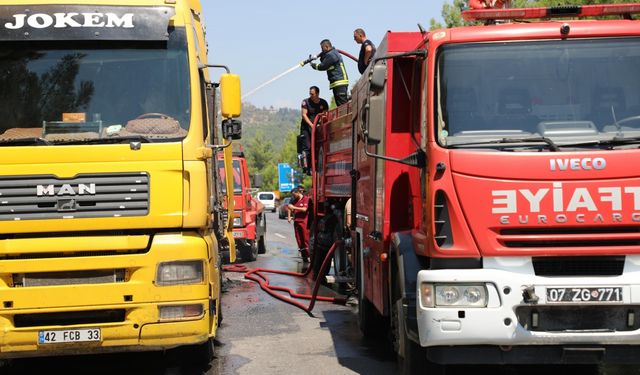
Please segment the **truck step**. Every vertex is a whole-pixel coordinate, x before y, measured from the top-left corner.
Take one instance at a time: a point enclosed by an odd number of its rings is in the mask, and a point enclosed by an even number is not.
[[[328,284],[343,283],[353,283],[355,282],[355,278],[347,276],[340,276],[328,275],[324,278]]]

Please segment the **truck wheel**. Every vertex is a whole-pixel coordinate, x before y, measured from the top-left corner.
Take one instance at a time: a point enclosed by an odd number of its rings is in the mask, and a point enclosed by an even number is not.
[[[255,240],[248,240],[247,243],[240,248],[240,251],[242,259],[246,262],[254,261],[257,260],[258,252],[258,247]]]
[[[265,242],[264,235],[261,235],[258,241],[258,254],[265,254],[266,252],[266,247]]]
[[[397,355],[398,365],[401,374],[405,375],[423,373],[427,373],[430,375],[437,375],[444,374],[444,366],[439,365],[431,362],[427,359],[426,352],[421,346],[409,338],[405,326],[406,317],[404,315],[403,303],[401,296],[401,287],[399,284],[399,278],[394,276],[393,288],[391,298],[391,319],[390,323],[392,342],[393,347]]]

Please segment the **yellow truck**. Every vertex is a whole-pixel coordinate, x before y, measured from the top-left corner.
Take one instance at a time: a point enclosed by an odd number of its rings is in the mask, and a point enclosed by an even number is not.
[[[154,350],[184,347],[196,354],[211,356],[213,339],[221,317],[220,284],[220,250],[226,247],[236,254],[227,209],[233,212],[233,195],[224,205],[219,180],[232,184],[230,143],[240,135],[240,79],[228,71],[213,83],[208,69],[227,67],[207,64],[207,47],[200,0],[64,0],[2,0],[0,14],[0,358]],[[214,162],[222,153],[230,175],[221,178]],[[216,117],[220,110],[224,119],[219,127]],[[221,96],[218,109],[217,91]]]

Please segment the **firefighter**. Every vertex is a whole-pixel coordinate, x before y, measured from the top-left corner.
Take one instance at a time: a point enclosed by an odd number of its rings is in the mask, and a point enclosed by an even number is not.
[[[307,224],[309,213],[309,197],[304,194],[305,192],[304,187],[298,186],[291,191],[294,198],[294,202],[288,205],[288,222],[291,222],[293,213],[294,232],[299,249],[301,255],[304,263],[308,263],[310,254],[308,249],[309,237],[309,230]]]
[[[309,97],[303,100],[301,106],[301,111],[300,138],[298,150],[300,165],[303,170],[306,174],[311,175],[311,156],[310,152],[311,140],[311,133],[313,128],[313,124],[317,115],[328,110],[328,102],[319,96],[320,89],[316,86],[311,86],[309,89]]]
[[[357,28],[354,32],[354,40],[357,44],[361,44],[361,48],[359,53],[358,64],[358,69],[361,75],[363,74],[370,62],[372,58],[376,51],[374,44],[368,39],[367,39],[365,31],[361,28]]]
[[[328,39],[323,39],[320,44],[322,51],[319,56],[320,60],[320,63],[311,63],[311,67],[316,70],[327,71],[327,76],[330,84],[329,87],[333,92],[335,101],[337,106],[340,106],[348,101],[348,76],[341,55],[332,45]]]

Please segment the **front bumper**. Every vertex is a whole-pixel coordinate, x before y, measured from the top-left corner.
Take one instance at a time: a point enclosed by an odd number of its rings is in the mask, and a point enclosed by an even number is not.
[[[204,315],[187,320],[175,321],[159,321],[157,304],[127,305],[125,320],[121,322],[105,323],[99,323],[65,326],[44,326],[20,328],[13,327],[7,320],[2,324],[3,330],[0,334],[0,342],[4,343],[0,348],[0,358],[20,358],[38,356],[52,356],[82,354],[92,354],[116,352],[165,350],[184,345],[199,344],[209,339],[209,318],[208,299],[199,301],[184,301],[189,304],[202,303],[204,310]],[[54,330],[70,330],[83,328],[98,328],[101,332],[101,341],[76,343],[44,344],[38,344],[39,331]],[[181,303],[177,301],[171,305]]]
[[[418,273],[417,321],[420,345],[424,347],[478,345],[516,346],[537,345],[593,344],[602,345],[640,345],[639,313],[634,314],[635,323],[623,332],[606,328],[609,322],[611,327],[621,325],[616,319],[629,319],[628,313],[621,316],[616,312],[639,311],[640,307],[640,256],[627,256],[625,260],[624,273],[619,276],[595,277],[541,277],[534,274],[531,257],[484,258],[484,269],[436,270],[423,270]],[[488,292],[488,305],[484,308],[452,307],[426,307],[421,304],[419,285],[424,282],[449,284],[454,283],[486,283]],[[591,287],[622,287],[623,299],[622,303],[548,303],[545,288],[558,286]],[[556,329],[549,331],[534,329],[524,322],[523,315],[538,310],[552,313]],[[588,314],[592,320],[596,315],[612,321],[602,323],[604,328],[592,329],[575,329],[572,325]],[[539,300],[535,303],[524,303],[523,290],[532,285]],[[566,320],[566,329],[556,328]]]

